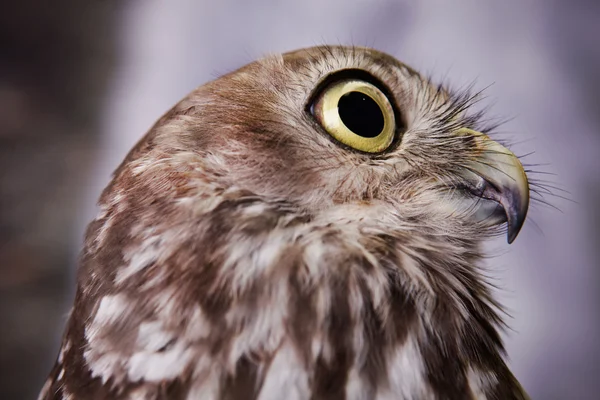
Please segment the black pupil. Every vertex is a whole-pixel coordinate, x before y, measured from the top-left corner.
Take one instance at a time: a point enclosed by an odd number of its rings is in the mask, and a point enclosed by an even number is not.
[[[384,128],[384,116],[378,104],[369,96],[361,92],[353,91],[342,96],[338,103],[338,112],[341,119],[348,129],[360,136],[368,138],[372,138],[378,136]]]

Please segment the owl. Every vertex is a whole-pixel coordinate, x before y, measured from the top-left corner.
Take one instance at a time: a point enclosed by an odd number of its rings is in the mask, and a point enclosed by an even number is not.
[[[388,55],[366,47],[320,46],[266,57],[196,89],[165,114],[127,156],[100,197],[100,212],[88,228],[77,279],[77,289],[57,360],[38,399],[317,400],[524,399],[528,397],[507,366],[500,333],[503,327],[502,312],[484,276],[482,242],[503,232],[512,243],[524,223],[529,203],[529,183],[523,167],[516,155],[487,135],[480,114],[471,110],[476,96],[450,91]]]

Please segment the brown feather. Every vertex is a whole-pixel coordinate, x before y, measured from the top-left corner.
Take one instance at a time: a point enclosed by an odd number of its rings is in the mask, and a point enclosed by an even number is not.
[[[195,90],[161,118],[125,159],[100,198],[100,215],[89,225],[78,275],[78,289],[58,360],[39,399],[413,399],[523,399],[527,397],[503,361],[504,352],[498,330],[503,325],[481,271],[481,241],[495,233],[493,228],[468,223],[465,215],[438,207],[447,199],[448,183],[459,179],[460,166],[476,152],[473,141],[452,139],[441,120],[453,95],[432,85],[415,71],[384,54],[364,48],[319,47],[262,59]],[[315,89],[333,70],[362,69],[385,84],[400,109],[405,127],[397,146],[385,154],[372,156],[342,147],[324,133],[305,108]],[[473,126],[474,121],[459,113],[451,123]]]

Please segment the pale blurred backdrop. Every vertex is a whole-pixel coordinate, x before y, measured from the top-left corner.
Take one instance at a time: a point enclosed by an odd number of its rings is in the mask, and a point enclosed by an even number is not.
[[[85,226],[95,214],[95,201],[117,164],[157,118],[193,88],[268,53],[281,52],[324,43],[364,45],[383,50],[423,72],[459,87],[475,82],[475,89],[485,89],[491,116],[510,120],[498,130],[519,156],[534,152],[523,159],[537,171],[550,173],[531,175],[569,192],[551,191],[574,202],[546,194],[545,199],[561,211],[537,203],[530,211],[530,218],[515,243],[509,247],[502,238],[489,245],[495,256],[489,260],[501,298],[511,314],[506,340],[512,368],[534,399],[597,399],[600,385],[600,201],[600,2],[592,0],[408,1],[392,0],[215,1],[183,0],[59,0],[48,2],[26,0],[4,5],[0,17],[0,289],[0,399],[34,399],[56,355],[61,331],[73,296],[76,261]]]

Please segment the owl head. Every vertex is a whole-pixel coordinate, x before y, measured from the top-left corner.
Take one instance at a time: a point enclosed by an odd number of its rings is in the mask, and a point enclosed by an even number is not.
[[[227,398],[333,398],[335,392],[349,398],[374,398],[380,392],[387,398],[527,398],[502,359],[503,347],[497,328],[503,324],[489,288],[479,271],[479,241],[500,231],[506,221],[509,242],[515,238],[525,219],[529,201],[528,179],[517,157],[478,129],[478,118],[469,113],[471,96],[453,94],[387,55],[366,48],[318,47],[262,59],[198,88],[162,117],[126,158],[100,199],[100,213],[89,226],[78,276],[78,291],[57,362],[39,399],[61,398],[171,398],[170,394]]]
[[[330,218],[365,218],[405,230],[444,236],[450,239],[476,241],[507,229],[509,243],[514,240],[523,224],[529,204],[528,180],[521,164],[513,153],[488,137],[478,123],[480,114],[468,112],[475,98],[467,94],[455,94],[441,86],[433,84],[419,73],[388,55],[371,49],[326,46],[310,48],[262,59],[197,89],[166,114],[132,152],[124,163],[145,180],[154,180],[161,191],[177,199],[195,191],[201,196],[208,191],[241,191],[273,201],[281,201],[315,216],[327,208]],[[185,188],[172,184],[184,180],[155,178],[174,171],[185,174]]]

